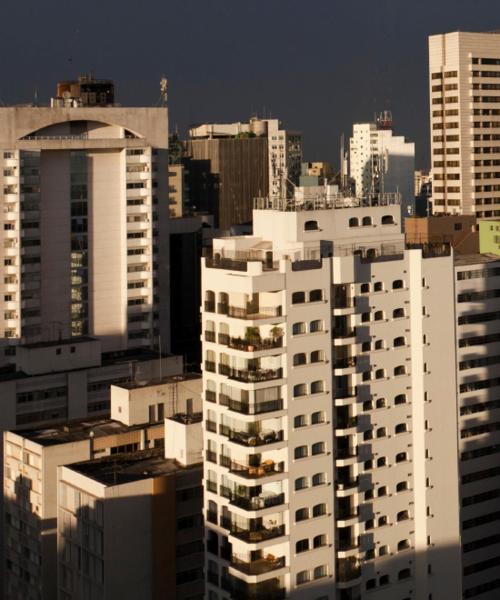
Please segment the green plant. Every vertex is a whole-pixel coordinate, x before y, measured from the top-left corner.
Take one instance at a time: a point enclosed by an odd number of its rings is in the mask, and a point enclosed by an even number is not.
[[[255,344],[259,342],[261,338],[259,328],[257,327],[247,327],[246,330],[245,336],[245,340],[250,344]]]
[[[275,340],[276,340],[284,336],[284,332],[282,328],[278,326],[274,326],[271,330],[271,335],[274,341]]]

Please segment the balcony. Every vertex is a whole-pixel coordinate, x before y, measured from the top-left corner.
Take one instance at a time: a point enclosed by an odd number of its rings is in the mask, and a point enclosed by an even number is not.
[[[337,566],[337,576],[339,582],[350,582],[357,579],[361,576],[361,568],[359,562],[353,557],[345,559],[339,559]]]
[[[267,477],[284,472],[284,462],[277,463],[269,458],[258,465],[247,465],[231,461],[229,468],[230,472],[237,475],[245,478],[252,479]]]
[[[214,313],[215,311],[215,302],[213,301],[205,301],[204,304],[204,311],[206,312],[210,312]]]
[[[347,491],[353,489],[357,487],[359,483],[359,479],[356,477],[357,478],[349,479],[340,479],[336,482],[335,487],[337,491]]]
[[[285,501],[285,497],[284,493],[278,494],[269,494],[261,493],[259,496],[250,496],[252,497],[233,494],[230,495],[230,504],[238,507],[244,510],[251,511],[255,511],[282,505]]]
[[[210,450],[206,450],[206,460],[213,463],[217,463],[217,456],[216,452]]]
[[[232,338],[228,339],[227,345],[233,349],[249,352],[253,352],[266,350],[283,347],[283,339],[281,336],[276,338],[267,338],[249,341],[243,338]],[[222,343],[219,339],[220,344]]]
[[[216,403],[216,391],[206,390],[205,394],[205,398],[207,402]]]
[[[236,307],[226,304],[218,304],[218,311],[220,314],[224,314],[232,318],[251,320],[275,318],[282,316],[282,306],[272,307],[264,307],[249,305],[246,307]]]
[[[213,331],[205,331],[205,341],[210,342],[215,342],[216,340],[216,333]]]
[[[237,369],[229,369],[228,377],[233,380],[248,383],[255,383],[279,379],[283,378],[283,372],[282,367],[278,369],[261,369],[251,370],[247,369],[243,370]]]
[[[206,360],[205,363],[205,370],[211,372],[215,373],[216,371],[216,367],[215,362],[210,361]]]
[[[261,583],[244,585],[246,584],[233,578],[231,588],[231,596],[232,600],[284,600],[286,596],[286,589],[282,585],[278,579],[271,579]]]
[[[335,361],[333,365],[334,370],[335,369],[346,369],[357,366],[356,365],[356,358],[354,357],[348,357],[344,358],[341,358]]]
[[[278,558],[269,553],[266,557],[247,562],[233,555],[231,559],[231,566],[241,572],[247,575],[260,575],[274,571],[285,567],[285,557],[283,556]]]
[[[339,399],[350,398],[355,397],[357,394],[357,389],[355,385],[354,387],[350,387],[340,388],[335,389],[334,395],[335,399]]]
[[[210,420],[206,419],[208,420],[205,420],[205,429],[208,431],[216,433],[217,431],[217,425],[215,421]]]
[[[281,537],[285,535],[285,525],[276,526],[269,528],[261,527],[257,529],[244,529],[239,527],[233,523],[230,527],[230,534],[239,539],[248,543],[257,543]]]
[[[350,338],[355,337],[356,333],[356,328],[341,328],[337,329],[333,329],[332,333],[334,338],[341,338],[339,339]]]
[[[283,441],[284,437],[284,433],[283,430],[278,431],[268,430],[257,432],[253,432],[242,430],[235,430],[221,424],[220,429],[220,434],[228,437],[230,441],[234,442],[243,446],[250,447],[256,447]]]
[[[219,399],[220,404],[223,405],[228,406],[229,410],[242,414],[249,415],[257,415],[275,411],[279,411],[283,409],[283,400],[279,399],[259,402],[255,403],[244,402],[232,399],[223,394],[220,394]]]
[[[357,452],[358,448],[356,447],[349,447],[347,448],[337,448],[336,453],[336,458],[339,459],[347,459],[354,458],[357,456]]]

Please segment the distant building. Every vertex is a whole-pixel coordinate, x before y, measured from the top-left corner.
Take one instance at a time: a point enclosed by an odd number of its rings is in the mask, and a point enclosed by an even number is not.
[[[324,184],[325,182],[330,183],[333,176],[333,171],[331,165],[325,162],[307,162],[301,164],[301,174],[299,180],[299,186],[315,186]]]
[[[138,596],[147,600],[171,599],[175,600],[202,599],[204,592],[203,566],[204,562],[201,417],[199,413],[165,420],[165,436],[177,450],[175,458],[165,457],[162,450],[146,450],[131,454],[122,454],[59,467],[58,510],[58,578],[59,598],[74,600],[86,598],[135,600]]]
[[[429,82],[433,193],[433,209],[435,213],[446,213],[494,217],[500,216],[500,175],[497,137],[500,94],[499,80],[500,72],[500,34],[496,32],[477,33],[457,31],[452,33],[433,35],[429,37]]]
[[[401,193],[401,201],[402,219],[413,214],[415,202],[414,185],[415,157],[415,144],[402,136],[395,135],[392,128],[392,119],[389,112],[381,114],[376,122],[364,123],[357,123],[353,125],[353,134],[350,140],[350,175],[355,183],[355,193],[357,197],[365,197],[385,193]]]
[[[169,200],[169,213],[171,218],[178,218],[184,216],[185,206],[187,202],[186,195],[186,188],[185,179],[186,175],[184,165],[179,163],[180,164],[170,164],[168,168]]]
[[[478,222],[479,228],[479,238],[480,252],[494,254],[500,256],[500,220],[483,220]]]
[[[456,215],[437,215],[428,217],[410,217],[405,220],[405,236],[407,244],[438,243],[444,242],[449,243],[453,246],[455,255],[476,254],[479,252],[479,234],[478,225],[474,216]]]
[[[430,216],[432,213],[432,206],[431,202],[432,198],[432,174],[429,172],[421,170],[415,170],[415,216]]]
[[[302,155],[301,134],[284,130],[277,119],[263,119],[253,118],[247,123],[217,124],[206,124],[190,129],[190,139],[186,143],[186,152],[189,158],[190,184],[190,201],[197,209],[214,214],[215,225],[226,230],[231,226],[250,222],[254,197],[278,197],[292,188],[294,184],[298,184]]]

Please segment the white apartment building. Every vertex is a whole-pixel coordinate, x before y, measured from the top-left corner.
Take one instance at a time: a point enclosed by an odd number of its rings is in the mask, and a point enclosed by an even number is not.
[[[261,119],[254,117],[247,123],[240,122],[228,124],[206,124],[190,129],[190,135],[191,139],[231,137],[241,135],[267,136],[268,140],[269,195],[273,198],[280,198],[287,195],[293,186],[289,183],[298,184],[301,172],[302,154],[302,138],[301,133],[282,129],[281,122],[277,119]]]
[[[500,257],[489,255],[476,255],[465,257],[457,257],[455,267],[456,326],[459,418],[459,445],[461,488],[461,523],[463,582],[464,598],[480,598],[484,600],[496,600],[500,593],[500,460],[500,401],[498,395],[500,383],[500,313],[499,309],[500,285]]]
[[[182,444],[182,433],[188,429],[192,436],[191,425],[169,419],[175,414],[201,414],[201,378],[198,374],[166,378],[153,384],[112,386],[111,410],[113,419],[74,419],[62,424],[19,432],[7,431],[4,435],[4,484],[5,560],[1,570],[4,574],[4,591],[8,599],[52,599],[57,597],[57,468],[62,465],[101,458],[123,452],[137,452],[163,447],[165,443],[167,457],[185,462],[187,458],[182,453],[187,444]],[[194,462],[200,462],[201,435],[200,438]],[[165,418],[168,423],[169,435],[165,435]]]
[[[204,301],[202,309],[205,452],[204,479],[207,547],[206,572],[208,600],[247,600],[289,598],[304,600],[384,600],[457,598],[461,595],[457,448],[456,423],[454,315],[442,298],[453,286],[453,259],[446,247],[429,245],[405,250],[401,227],[400,206],[391,198],[380,196],[379,205],[322,198],[304,203],[271,200],[258,203],[254,212],[254,235],[214,240],[213,257],[204,260],[202,282]]]
[[[168,215],[168,135],[167,112],[165,108],[88,107],[60,100],[49,107],[17,106],[0,108],[0,219],[3,237],[0,249],[0,291],[3,309],[0,315],[1,364],[8,362],[15,351],[11,345],[90,335],[100,339],[105,352],[153,346],[161,333],[163,348],[168,349]]]
[[[354,123],[353,128],[353,134],[350,140],[350,176],[354,180],[356,196],[364,198],[372,194],[387,193],[401,193],[402,218],[414,213],[415,200],[414,185],[415,157],[415,144],[409,141],[403,136],[395,135],[390,125],[380,119],[375,123]]]
[[[500,112],[500,33],[488,33],[454,32],[429,36],[429,81],[433,192],[433,209],[435,213],[474,214],[479,217],[500,216],[500,146],[499,142]]]

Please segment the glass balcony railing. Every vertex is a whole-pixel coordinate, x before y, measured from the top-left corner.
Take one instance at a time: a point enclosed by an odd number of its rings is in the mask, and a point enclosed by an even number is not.
[[[282,505],[285,501],[285,496],[283,492],[279,494],[263,494],[251,497],[234,494],[230,494],[230,504],[249,511],[253,511]]]
[[[219,394],[219,403],[224,406],[228,406],[229,410],[239,413],[249,415],[255,415],[282,410],[283,408],[283,400],[279,399],[264,401],[250,403],[248,402],[244,402],[232,399],[224,394]]]
[[[285,526],[283,525],[271,527],[269,528],[261,527],[254,529],[248,529],[242,528],[233,523],[230,527],[230,531],[231,535],[249,543],[256,543],[284,536],[285,534]]]
[[[264,557],[251,561],[246,561],[233,555],[231,559],[231,566],[236,569],[248,575],[260,575],[285,567],[285,557],[276,557],[272,554],[268,554]]]
[[[277,369],[265,369],[251,370],[229,369],[228,377],[234,380],[249,383],[259,382],[280,379],[283,377],[283,370],[279,368]]]
[[[243,477],[251,479],[271,476],[280,473],[284,473],[284,462],[277,463],[269,458],[258,465],[245,465],[231,460],[229,470],[233,473]]]
[[[249,447],[250,446],[260,446],[275,443],[284,440],[284,434],[283,430],[278,431],[270,430],[266,430],[257,432],[253,432],[242,430],[232,429],[222,424],[219,428],[219,433],[227,437],[232,441],[241,445]]]

